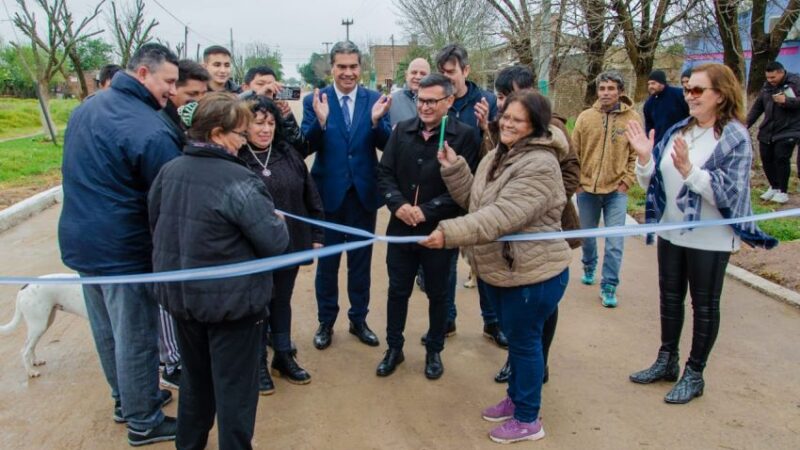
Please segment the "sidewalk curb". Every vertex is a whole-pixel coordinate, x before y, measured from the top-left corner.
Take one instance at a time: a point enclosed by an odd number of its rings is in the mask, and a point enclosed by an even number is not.
[[[20,202],[14,204],[0,212],[0,233],[16,226],[35,215],[56,204],[61,202],[63,198],[62,186],[57,186],[45,191],[34,195]]]
[[[57,186],[46,191],[35,195],[15,204],[4,210],[0,211],[0,234],[52,206],[63,201],[63,195],[62,186]],[[790,290],[739,267],[729,264],[726,271],[727,275],[766,295],[800,309],[800,294]],[[629,214],[626,218],[626,224],[637,224],[635,220]]]

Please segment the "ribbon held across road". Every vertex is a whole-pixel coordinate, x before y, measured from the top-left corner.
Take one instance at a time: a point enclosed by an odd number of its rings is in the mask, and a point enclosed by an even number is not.
[[[206,280],[236,277],[274,270],[295,265],[316,258],[329,256],[383,242],[390,244],[415,243],[423,240],[428,236],[393,236],[379,235],[348,226],[298,216],[282,211],[278,211],[286,217],[362,239],[317,249],[313,249],[244,262],[208,267],[154,273],[72,278],[48,278],[0,276],[0,284],[101,284],[156,283]],[[631,225],[553,232],[518,234],[501,237],[498,241],[533,241],[554,239],[620,237],[644,235],[661,231],[701,228],[800,216],[800,208],[731,219],[724,219],[688,222]]]

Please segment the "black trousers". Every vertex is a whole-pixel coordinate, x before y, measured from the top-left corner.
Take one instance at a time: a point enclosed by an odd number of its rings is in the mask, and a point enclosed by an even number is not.
[[[182,358],[182,373],[178,415],[176,447],[180,449],[205,449],[216,412],[218,424],[219,449],[223,450],[242,449],[251,449],[258,398],[258,382],[257,375],[259,351],[264,323],[263,316],[251,316],[238,321],[209,324],[176,319],[177,336]]]
[[[267,333],[270,333],[272,338],[272,346],[275,351],[282,352],[287,352],[291,350],[291,327],[292,315],[291,302],[294,286],[300,268],[296,266],[291,268],[273,271],[273,290],[269,308],[269,317],[268,319],[269,327],[264,327],[264,345],[266,346]]]
[[[693,331],[692,344],[688,365],[698,372],[703,370],[718,333],[720,320],[720,299],[727,264],[730,256],[730,252],[700,250],[675,245],[664,239],[658,238],[658,257],[661,325],[661,350],[677,354],[684,317],[684,299],[688,288],[692,298],[693,318]]]
[[[770,143],[759,142],[759,150],[765,174],[771,187],[785,193],[788,192],[788,187],[791,168],[791,159],[794,149],[797,144],[797,140],[792,138]],[[800,170],[800,161],[798,164]],[[800,171],[798,173],[800,177]]]
[[[403,333],[407,318],[409,298],[413,289],[417,268],[421,266],[425,277],[425,292],[429,300],[429,327],[426,348],[428,352],[439,352],[443,351],[447,317],[447,298],[450,264],[457,250],[436,250],[428,249],[415,244],[390,244],[387,251],[387,265],[389,276],[389,283],[387,313],[387,342],[389,347],[401,349],[404,343]]]

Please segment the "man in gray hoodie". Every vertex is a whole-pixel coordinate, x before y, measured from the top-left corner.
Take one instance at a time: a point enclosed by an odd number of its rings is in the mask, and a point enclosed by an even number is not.
[[[398,122],[416,117],[417,111],[416,98],[420,80],[430,73],[430,65],[426,59],[422,58],[416,58],[410,62],[406,71],[404,88],[392,94],[392,101],[389,113],[392,127],[394,127]]]

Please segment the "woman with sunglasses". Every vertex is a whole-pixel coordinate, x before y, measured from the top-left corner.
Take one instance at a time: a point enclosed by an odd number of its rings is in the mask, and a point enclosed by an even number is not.
[[[749,133],[743,124],[744,117],[742,88],[729,68],[721,64],[712,63],[694,67],[684,92],[691,116],[671,127],[656,146],[653,131],[647,136],[638,122],[628,122],[626,136],[637,153],[636,174],[641,186],[646,188],[646,218],[648,223],[696,222],[716,219],[744,217],[752,214],[750,199],[750,172],[752,149]],[[778,242],[760,230],[754,222],[740,224],[697,228],[659,232],[657,249],[659,273],[661,344],[656,361],[650,368],[629,375],[634,383],[647,384],[662,380],[677,381],[679,374],[679,341],[684,319],[684,299],[688,288],[692,298],[693,318],[693,334],[690,354],[682,376],[665,397],[667,403],[680,404],[687,403],[704,392],[703,371],[717,336],[720,322],[720,300],[726,268],[731,252],[738,250],[741,242],[772,249]]]
[[[266,185],[277,209],[300,216],[320,219],[324,218],[321,201],[315,184],[309,174],[307,167],[287,139],[280,109],[273,100],[265,96],[256,96],[250,107],[255,117],[245,132],[246,142],[238,151],[239,156],[251,170],[261,178]],[[271,364],[274,374],[285,378],[292,384],[308,384],[311,380],[310,374],[297,363],[291,340],[291,300],[299,265],[274,271],[268,322],[269,326],[265,328],[264,342],[259,360],[259,389],[262,396],[274,393],[274,385],[267,368],[267,341],[269,336],[275,353]],[[321,229],[293,219],[287,219],[287,227],[291,238],[287,253],[322,247],[325,235]]]

